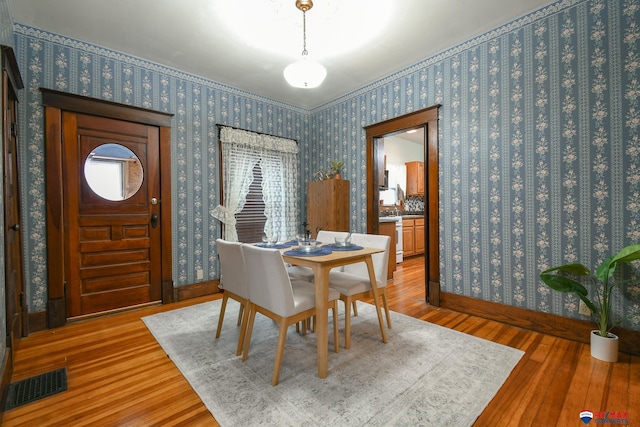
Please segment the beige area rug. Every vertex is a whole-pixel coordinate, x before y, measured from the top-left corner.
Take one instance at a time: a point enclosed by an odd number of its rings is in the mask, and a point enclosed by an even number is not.
[[[352,318],[352,349],[334,353],[330,342],[328,378],[321,380],[317,376],[314,334],[299,335],[292,326],[288,333],[279,386],[271,386],[278,328],[276,324],[262,315],[257,314],[249,356],[246,362],[235,356],[239,328],[236,324],[238,304],[230,299],[221,336],[217,341],[215,335],[221,301],[217,300],[146,317],[142,319],[163,348],[189,382],[221,426],[434,426],[471,426],[502,385],[523,355],[522,351],[508,347],[396,313],[392,313],[392,329],[388,331],[388,344],[382,343],[374,306],[359,302],[359,316]],[[341,309],[340,324],[342,328],[344,314]]]

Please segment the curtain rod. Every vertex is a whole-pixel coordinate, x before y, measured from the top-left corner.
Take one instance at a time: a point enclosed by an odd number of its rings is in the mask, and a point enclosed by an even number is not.
[[[299,143],[296,139],[283,137],[282,136],[274,135],[262,132],[259,132],[247,129],[231,126],[223,124],[216,124],[216,125],[218,129],[218,138],[220,141],[220,136],[222,127],[227,127],[233,129],[240,130],[253,133],[260,135],[270,136],[272,137],[285,139],[289,139],[293,141],[297,144]]]

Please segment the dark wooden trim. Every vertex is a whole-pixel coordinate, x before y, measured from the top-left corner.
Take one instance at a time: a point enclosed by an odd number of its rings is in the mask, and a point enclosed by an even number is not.
[[[45,311],[41,311],[29,313],[28,317],[29,325],[29,329],[30,333],[33,332],[37,332],[42,331],[48,329],[48,310],[43,310]]]
[[[53,328],[63,326],[66,322],[66,302],[64,293],[61,297],[53,298],[49,297],[47,304],[47,324],[49,328]],[[59,288],[54,287],[55,291]],[[52,288],[50,283],[49,289]],[[31,326],[30,329],[34,329]]]
[[[5,351],[1,361],[0,372],[0,411],[4,411],[9,388],[11,381],[13,361],[13,351]],[[2,421],[2,413],[0,413],[0,424]]]
[[[65,295],[64,282],[64,269],[62,257],[64,253],[64,219],[62,190],[63,186],[62,177],[62,148],[61,135],[62,112],[59,108],[51,107],[45,107],[45,132],[48,147],[45,158],[45,173],[47,185],[45,186],[46,198],[47,244],[47,260],[56,260],[56,262],[48,262],[47,271],[49,310],[57,305],[54,301],[63,300]],[[65,321],[64,307],[61,316],[51,313],[49,319],[49,327],[51,328],[63,325]]]
[[[425,281],[424,285],[426,299],[431,305],[439,306],[440,285],[439,252],[439,188],[438,123],[438,104],[415,112],[364,127],[366,133],[367,165],[367,232],[375,234],[379,233],[379,189],[375,177],[380,175],[383,163],[376,139],[413,128],[423,127],[425,131],[424,153],[426,197],[425,203],[426,227],[424,226],[426,251],[425,258]]]
[[[205,281],[187,285],[181,286],[175,288],[175,301],[181,301],[198,297],[215,294],[221,292],[219,286],[220,282],[217,278],[216,280]]]
[[[169,303],[173,301],[172,253],[172,225],[171,220],[172,216],[171,195],[171,143],[170,139],[171,129],[161,125],[159,139],[161,157],[159,161],[160,165],[160,170],[164,172],[160,174],[160,191],[161,195],[160,202],[161,231],[162,251],[162,269],[161,273],[162,289],[162,300],[164,304]]]
[[[425,266],[425,270],[428,274],[426,293],[429,304],[436,306],[440,306],[440,287],[439,283],[440,277],[439,248],[440,231],[439,218],[439,169],[438,138],[437,109],[434,109],[431,118],[426,124],[425,159],[425,166],[426,179],[425,186],[427,193],[427,198],[425,205],[428,226],[424,230],[425,234],[424,238],[427,243],[425,250],[428,252],[428,261]]]
[[[173,114],[107,101],[44,88],[40,88],[42,94],[44,106],[52,106],[67,111],[127,121],[149,125],[163,127],[170,127]]]
[[[11,84],[14,90],[19,90],[24,88],[23,82],[13,48],[5,45],[1,45],[2,59],[2,68],[7,71],[8,76]]]
[[[596,328],[594,323],[590,321],[569,318],[518,307],[510,306],[455,294],[442,292],[440,301],[441,307],[503,323],[529,330],[578,342],[589,343],[590,339],[590,331]],[[617,328],[612,331],[620,338],[619,348],[621,352],[640,356],[640,332]]]

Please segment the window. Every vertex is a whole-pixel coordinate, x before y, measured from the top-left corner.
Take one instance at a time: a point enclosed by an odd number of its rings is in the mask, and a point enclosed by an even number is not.
[[[262,173],[258,163],[253,169],[253,180],[249,187],[249,191],[246,197],[246,200],[241,212],[236,214],[236,226],[239,242],[260,242],[264,232],[265,223],[267,218],[264,213],[265,207],[262,191]]]
[[[299,223],[299,212],[298,201],[299,195],[298,147],[296,142],[292,140],[225,127],[220,129],[223,203],[214,208],[211,215],[222,222],[222,236],[225,240],[250,242],[261,240],[262,235],[277,236],[281,241],[295,238]]]

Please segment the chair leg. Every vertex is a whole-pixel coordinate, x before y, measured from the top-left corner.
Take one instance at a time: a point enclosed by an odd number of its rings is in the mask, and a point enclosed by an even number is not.
[[[246,334],[244,341],[244,350],[242,358],[243,361],[247,360],[251,337],[254,323],[256,312],[251,303],[249,309],[249,315]]]
[[[218,324],[216,333],[215,338],[218,339],[220,335],[222,326],[227,303],[228,297],[226,293],[223,293],[223,298],[221,306]]]
[[[392,328],[391,324],[391,320],[390,313],[388,306],[386,293],[384,288],[381,288],[382,298],[386,316],[388,330]]]
[[[346,349],[350,349],[350,332],[351,324],[350,320],[351,316],[351,309],[352,303],[351,298],[347,297],[344,302],[345,302],[345,347]]]
[[[286,340],[287,330],[288,328],[283,318],[280,324],[280,328],[278,340],[278,344],[276,352],[276,356],[274,364],[274,369],[272,379],[272,386],[276,386],[278,383],[280,370],[283,357],[284,349]]]
[[[334,349],[335,353],[339,353],[339,343],[338,320],[338,300],[334,300],[333,306],[331,308],[333,313],[334,345]],[[315,326],[315,321],[314,324]]]
[[[354,316],[358,316],[357,303],[357,301],[353,299],[352,304]]]
[[[249,315],[249,308],[244,306],[249,304],[247,303],[241,305],[241,309],[243,314],[240,326],[240,332],[239,336],[237,349],[236,356],[240,356],[241,355],[247,331],[246,332]]]
[[[240,326],[241,324],[241,320],[244,314],[244,304],[242,304],[241,303],[240,308],[238,313],[237,326]]]

